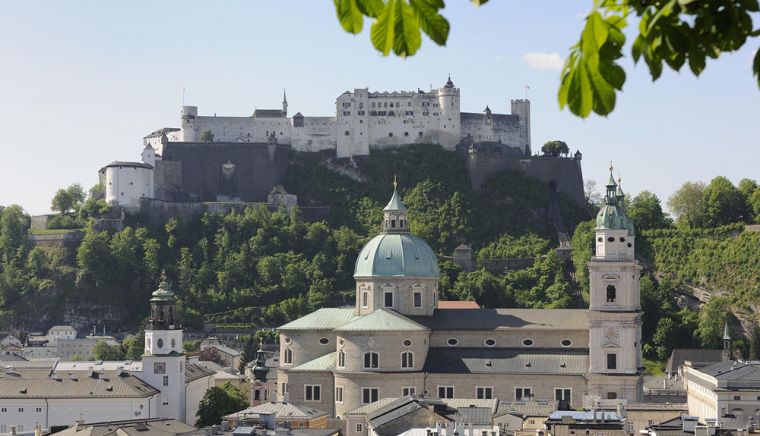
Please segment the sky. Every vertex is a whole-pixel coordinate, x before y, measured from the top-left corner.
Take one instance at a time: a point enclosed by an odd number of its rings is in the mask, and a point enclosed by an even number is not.
[[[611,160],[627,194],[649,189],[664,201],[686,181],[708,181],[721,174],[736,182],[745,177],[760,179],[760,93],[751,73],[751,61],[760,39],[754,38],[740,51],[710,61],[699,79],[686,70],[676,73],[668,70],[653,84],[645,65],[632,65],[628,43],[624,65],[628,77],[614,112],[606,118],[593,115],[585,121],[558,107],[559,69],[571,46],[577,39],[592,1],[494,0],[479,8],[464,0],[449,0],[444,13],[453,26],[446,47],[440,47],[424,37],[422,51],[410,58],[383,57],[372,48],[367,31],[357,36],[346,34],[337,22],[332,1],[300,0],[258,1],[131,0],[119,2],[87,1],[65,2],[0,0],[0,205],[20,204],[31,214],[48,213],[55,190],[77,182],[88,188],[97,183],[97,171],[113,160],[139,160],[143,136],[161,127],[178,127],[183,95],[186,104],[198,106],[200,115],[248,116],[255,108],[279,108],[283,90],[287,90],[290,113],[301,112],[308,116],[335,116],[335,98],[346,90],[368,87],[372,90],[412,90],[443,86],[449,73],[461,93],[461,110],[480,113],[487,104],[496,113],[509,113],[510,100],[527,96],[531,101],[532,144],[535,151],[547,140],[560,139],[582,152],[584,177],[604,184]]]

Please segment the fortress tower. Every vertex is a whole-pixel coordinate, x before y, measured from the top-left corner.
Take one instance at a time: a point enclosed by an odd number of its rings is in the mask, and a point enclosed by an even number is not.
[[[620,186],[614,179],[610,168],[610,178],[607,184],[605,201],[596,218],[595,242],[596,254],[588,264],[590,275],[589,346],[589,376],[588,393],[593,399],[608,400],[623,399],[632,402],[641,401],[641,325],[640,286],[639,282],[641,267],[634,257],[635,230],[632,221],[626,216],[623,204],[624,195]]]
[[[438,99],[440,111],[439,128],[441,145],[448,149],[454,149],[461,140],[460,105],[460,89],[455,87],[449,75],[445,85],[438,90]]]

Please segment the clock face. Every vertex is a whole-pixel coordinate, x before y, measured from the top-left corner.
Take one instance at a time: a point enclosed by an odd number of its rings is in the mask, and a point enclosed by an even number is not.
[[[166,372],[166,363],[164,362],[154,362],[154,374],[165,374]]]
[[[163,348],[163,345],[164,343],[162,338],[159,338],[157,341],[157,346],[159,349]]]
[[[617,328],[613,327],[608,327],[604,329],[603,334],[604,345],[608,345],[617,346],[619,342],[619,332]]]

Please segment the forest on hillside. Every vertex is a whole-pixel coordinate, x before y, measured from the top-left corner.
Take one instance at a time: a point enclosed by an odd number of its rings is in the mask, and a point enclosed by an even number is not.
[[[98,232],[89,225],[94,218],[108,210],[101,200],[80,196],[60,207],[63,217],[84,226],[84,239],[77,249],[32,246],[28,240],[30,219],[18,205],[0,209],[0,328],[42,329],[60,321],[67,309],[89,307],[108,314],[121,329],[134,331],[147,314],[147,302],[163,269],[167,273],[178,296],[181,317],[186,328],[200,330],[205,323],[251,327],[274,327],[320,307],[353,304],[353,266],[360,247],[378,231],[382,208],[391,195],[393,174],[397,176],[403,200],[409,208],[412,231],[429,242],[440,258],[442,299],[473,299],[487,307],[583,307],[589,284],[584,264],[593,253],[593,210],[598,199],[591,194],[589,207],[579,207],[560,195],[560,208],[567,227],[572,232],[573,262],[563,264],[554,254],[557,236],[548,220],[550,194],[547,185],[510,171],[493,176],[479,192],[473,191],[460,156],[433,146],[422,146],[376,153],[357,164],[361,182],[327,169],[319,155],[293,155],[286,188],[299,196],[300,203],[330,205],[329,220],[306,223],[297,209],[272,212],[263,207],[249,208],[242,213],[208,214],[196,220],[171,220],[163,227],[153,227],[139,217],[131,218],[126,228],[116,233]],[[760,211],[760,189],[755,185],[726,186],[722,179],[701,188],[700,209],[681,211],[674,222],[663,212],[659,198],[645,192],[627,200],[627,209],[639,230],[637,254],[647,270],[642,279],[645,351],[652,359],[663,359],[674,346],[715,347],[725,320],[729,319],[737,335],[747,337],[736,342],[738,351],[758,356],[760,336],[752,327],[760,298],[760,233],[743,232],[743,223],[756,222]],[[688,285],[707,289],[713,296],[700,312],[690,309],[680,296]],[[465,273],[447,257],[462,242],[472,245],[476,270]],[[487,259],[534,258],[528,268],[494,273],[485,268]]]

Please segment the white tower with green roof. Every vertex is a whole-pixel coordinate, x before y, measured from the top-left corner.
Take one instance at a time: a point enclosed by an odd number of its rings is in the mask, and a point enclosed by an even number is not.
[[[176,299],[170,288],[166,275],[162,273],[161,281],[157,290],[152,293],[151,304],[151,310],[147,326],[145,330],[145,353],[142,358],[143,368],[140,378],[152,386],[161,391],[156,416],[176,419],[184,422],[186,409],[185,378],[185,358],[182,344],[183,332],[178,322],[176,311]]]
[[[641,267],[634,257],[635,228],[625,212],[623,202],[624,196],[620,184],[614,181],[611,165],[604,203],[596,216],[595,239],[595,255],[588,264],[590,274],[589,345],[589,377],[588,392],[593,400],[614,400],[641,401],[642,391],[641,364],[641,324],[640,287],[639,283]]]

